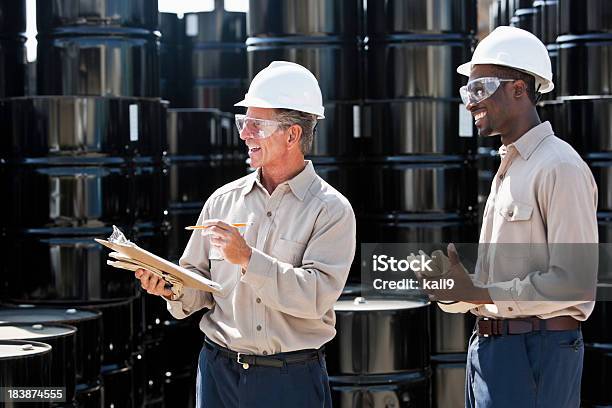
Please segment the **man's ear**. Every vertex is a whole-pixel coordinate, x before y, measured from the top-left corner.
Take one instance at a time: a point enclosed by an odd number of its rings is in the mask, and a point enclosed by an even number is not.
[[[513,87],[514,97],[518,98],[527,93],[527,87],[526,83],[522,80],[516,80],[516,81],[513,85]]]
[[[302,135],[302,129],[300,125],[295,124],[291,126],[290,126],[288,130],[288,143],[290,148],[295,145],[299,145],[300,140]]]

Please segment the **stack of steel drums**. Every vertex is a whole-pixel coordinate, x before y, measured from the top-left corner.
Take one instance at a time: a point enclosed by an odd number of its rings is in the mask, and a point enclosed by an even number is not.
[[[182,108],[190,107],[219,109],[224,112],[235,112],[234,103],[242,99],[248,87],[247,80],[246,47],[246,13],[225,11],[223,0],[216,0],[214,10],[205,12],[188,13],[181,19],[171,13],[162,13],[161,25],[162,37],[162,76],[163,96],[169,100],[172,107]]]
[[[326,347],[326,357],[332,395],[333,406],[338,408],[361,407],[367,408],[390,407],[407,408],[412,407],[427,408],[431,406],[429,356],[429,329],[428,302],[420,300],[411,300],[367,299],[358,297],[339,300],[335,305],[337,335]]]
[[[509,17],[521,28],[529,29],[547,45],[553,66],[555,91],[544,96],[538,107],[541,119],[550,121],[558,136],[569,142],[589,164],[599,188],[598,217],[600,242],[607,243],[611,241],[612,221],[612,203],[609,198],[609,181],[612,164],[612,76],[610,52],[612,45],[612,3],[605,0],[550,0],[527,2],[519,6],[536,11],[535,23],[524,25],[518,23],[524,13],[520,13],[506,0],[497,1],[497,13],[490,25],[494,26],[507,23]],[[612,338],[606,328],[610,318],[609,297],[605,295],[611,283],[610,274],[605,268],[600,268],[597,304],[591,317],[583,324],[585,348],[582,397],[584,406],[612,406],[612,396],[607,385],[611,382],[612,350]],[[503,15],[503,9],[511,11]]]
[[[357,212],[363,201],[361,192],[363,171],[360,158],[361,110],[363,89],[362,4],[361,0],[249,0],[247,54],[250,79],[275,60],[293,61],[308,68],[317,78],[322,92],[326,117],[318,123],[310,158],[314,163],[317,173],[347,197]],[[359,262],[355,261],[353,275],[358,277]]]
[[[365,58],[364,155],[363,161],[364,173],[360,183],[368,186],[368,198],[364,200],[363,236],[373,242],[473,242],[476,238],[475,214],[477,206],[476,169],[475,165],[476,143],[471,116],[460,103],[459,88],[466,81],[455,71],[457,66],[470,59],[476,27],[476,1],[428,1],[409,2],[401,0],[383,2],[367,1]]]

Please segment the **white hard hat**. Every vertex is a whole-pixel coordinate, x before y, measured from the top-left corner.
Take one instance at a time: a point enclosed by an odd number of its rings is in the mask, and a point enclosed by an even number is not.
[[[321,91],[316,77],[306,68],[298,64],[285,61],[273,61],[270,65],[262,70],[253,78],[248,91],[243,100],[235,104],[235,106],[249,107],[289,109],[317,115],[317,119],[324,119],[324,110]]]
[[[541,93],[551,92],[554,88],[550,57],[544,44],[530,32],[515,27],[501,26],[494,30],[478,44],[471,61],[461,65],[457,68],[457,72],[469,77],[473,65],[486,64],[493,64],[513,68],[534,76],[536,81],[536,89]]]

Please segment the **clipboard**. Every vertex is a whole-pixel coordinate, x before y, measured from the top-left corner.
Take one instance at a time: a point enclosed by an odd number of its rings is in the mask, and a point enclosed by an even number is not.
[[[94,240],[100,244],[118,253],[125,258],[120,260],[124,262],[129,262],[133,265],[143,265],[142,268],[153,267],[165,274],[167,274],[182,282],[185,287],[193,288],[198,290],[215,293],[222,289],[221,285],[199,274],[177,265],[141,248],[134,244],[127,245],[115,243],[106,240],[95,238]],[[123,270],[122,266],[126,266],[133,267],[130,265],[118,265]]]

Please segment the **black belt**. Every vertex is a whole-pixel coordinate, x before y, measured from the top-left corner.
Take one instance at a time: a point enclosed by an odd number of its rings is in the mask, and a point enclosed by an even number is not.
[[[580,328],[580,322],[569,316],[561,316],[549,319],[529,318],[503,319],[494,319],[479,317],[477,318],[476,329],[478,335],[486,337],[491,336],[519,334],[526,334],[535,331],[556,331],[575,330]]]
[[[226,357],[242,365],[243,369],[247,369],[251,366],[263,366],[281,368],[286,365],[293,364],[302,363],[323,358],[323,350],[307,350],[284,353],[282,357],[264,356],[239,353],[226,348],[219,345],[210,340],[206,337],[204,341],[207,349],[218,352],[219,355]]]

